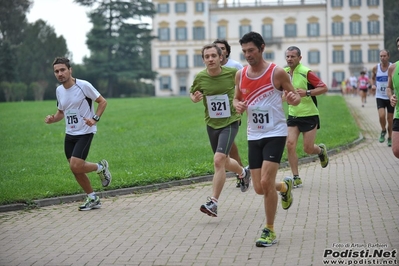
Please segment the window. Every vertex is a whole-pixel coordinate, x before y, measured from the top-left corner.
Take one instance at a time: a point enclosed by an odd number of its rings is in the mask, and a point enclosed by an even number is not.
[[[344,79],[345,81],[345,72],[341,71],[335,71],[337,72],[333,72],[333,81],[334,79],[338,82],[336,83],[341,83]]]
[[[170,32],[169,28],[159,28],[158,31],[158,39],[161,41],[169,41],[170,39]]]
[[[380,22],[378,21],[368,21],[368,34],[372,35],[373,34],[379,34],[380,32]]]
[[[162,76],[162,78],[161,76],[159,80],[160,82],[160,89],[163,90],[172,90],[171,87],[171,77],[169,76]]]
[[[194,61],[194,67],[204,67],[203,58],[202,60],[202,55],[200,54],[194,54],[193,63]]]
[[[349,0],[349,3],[350,7],[360,7],[361,5],[361,0]]]
[[[183,76],[181,76],[178,78],[179,86],[179,91],[180,95],[187,95],[187,77]]]
[[[186,11],[186,3],[175,3],[175,12],[178,13],[185,13]]]
[[[333,51],[333,63],[344,63],[344,51]]]
[[[227,39],[227,27],[225,26],[218,26],[217,31],[217,38],[220,39]]]
[[[350,63],[360,63],[364,62],[362,60],[362,51],[360,50],[351,50],[350,53]]]
[[[320,35],[319,32],[319,23],[308,23],[307,26],[307,33],[308,37],[316,37]]]
[[[319,64],[320,62],[320,52],[318,51],[309,51],[308,54],[308,63],[311,64]]]
[[[285,37],[296,37],[297,35],[297,33],[296,24],[285,24]]]
[[[195,11],[198,12],[204,12],[204,3],[202,2],[195,2]]]
[[[183,40],[187,40],[187,29],[184,27],[177,27],[176,30],[176,40],[183,41]]]
[[[273,38],[273,25],[269,24],[264,24],[266,25],[262,25],[262,35],[265,40],[272,40]]]
[[[170,66],[170,56],[168,55],[160,55],[159,58],[159,67],[162,68],[169,68]]]
[[[378,49],[371,49],[369,50],[368,51],[368,62],[373,62],[378,63],[380,60],[379,56],[380,52]]]
[[[186,55],[177,55],[176,62],[176,67],[179,68],[188,68],[188,56]]]
[[[251,32],[251,26],[249,25],[241,25],[239,28],[240,35],[241,37],[246,34],[246,33]]]
[[[370,6],[379,6],[379,0],[367,0],[367,5]]]
[[[344,24],[341,22],[333,22],[332,25],[332,35],[337,36],[342,36],[344,33]]]
[[[266,60],[274,60],[274,52],[267,52],[263,53],[263,58]]]
[[[331,0],[331,7],[342,7],[343,5],[343,0]]]
[[[205,38],[205,28],[203,27],[194,27],[193,30],[193,40],[204,40]]]
[[[350,34],[353,35],[361,35],[361,22],[359,21],[353,21],[351,22],[350,23]]]
[[[321,79],[321,76],[320,71],[312,71],[317,77]]]
[[[158,4],[157,8],[157,12],[161,14],[165,14],[169,13],[169,4],[167,3],[161,3],[159,4]]]

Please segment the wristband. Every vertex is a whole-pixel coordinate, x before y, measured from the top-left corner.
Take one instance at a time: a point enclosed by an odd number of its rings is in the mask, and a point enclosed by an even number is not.
[[[100,120],[100,117],[96,115],[95,115],[91,118],[97,122]]]
[[[311,96],[311,91],[309,90],[306,91],[306,96],[309,96],[307,97]]]

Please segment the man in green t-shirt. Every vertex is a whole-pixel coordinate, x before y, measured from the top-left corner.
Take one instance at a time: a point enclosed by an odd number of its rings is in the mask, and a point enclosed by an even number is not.
[[[226,178],[226,170],[233,172],[239,175],[241,181],[241,191],[244,192],[248,190],[250,181],[250,171],[239,165],[237,161],[229,157],[230,150],[238,131],[241,115],[237,113],[232,103],[234,97],[235,87],[235,75],[238,69],[221,66],[222,55],[222,51],[215,43],[202,47],[202,57],[206,68],[197,74],[190,89],[190,98],[195,103],[202,101],[205,108],[205,120],[207,128],[207,132],[214,155],[214,174],[212,188],[212,195],[205,204],[201,205],[200,210],[204,213],[217,218],[217,209],[219,198],[223,188]]]
[[[289,113],[287,121],[288,129],[287,143],[288,159],[293,174],[294,184],[294,188],[302,187],[302,181],[299,176],[298,163],[298,157],[296,153],[296,148],[299,136],[302,132],[303,136],[303,145],[304,151],[308,154],[318,154],[321,165],[324,169],[328,164],[327,147],[323,144],[315,145],[316,130],[320,128],[319,113],[317,106],[316,96],[326,93],[328,89],[324,82],[321,81],[311,70],[300,63],[302,57],[300,49],[295,46],[289,46],[285,53],[288,67],[285,68],[286,72],[290,75],[293,86],[301,97],[301,102],[298,106],[288,105]]]
[[[387,90],[391,105],[396,108],[395,110],[392,131],[392,150],[395,157],[399,158],[399,103],[397,99],[397,95],[399,95],[399,60],[395,63],[390,65],[388,69],[388,90]],[[399,51],[399,36],[396,40],[396,44]]]

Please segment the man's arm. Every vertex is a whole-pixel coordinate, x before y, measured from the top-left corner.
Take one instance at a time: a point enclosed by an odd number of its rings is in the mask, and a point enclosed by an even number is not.
[[[372,72],[372,76],[370,82],[371,80],[371,88],[372,90],[376,90],[376,77],[377,69],[377,65],[373,67]]]
[[[104,97],[100,95],[95,101],[97,103],[98,103],[97,109],[95,115],[99,116],[100,118],[101,116],[105,110],[106,106],[107,106],[107,102],[105,98]]]
[[[309,71],[307,75],[307,79],[310,84],[315,88],[311,90],[310,90],[307,96],[317,96],[325,93],[328,91],[328,87],[327,86],[317,75],[310,71]],[[303,97],[302,94],[301,96]]]
[[[284,96],[288,104],[295,106],[299,104],[301,100],[301,97],[297,89],[296,91],[292,84],[288,73],[284,71],[285,70],[279,67],[276,67],[274,71],[274,76],[273,78],[275,87],[284,91]]]
[[[49,124],[58,122],[59,121],[63,119],[64,117],[64,112],[58,109],[57,108],[57,112],[54,114],[46,116],[45,121],[45,123]]]
[[[233,105],[237,112],[240,114],[244,113],[247,108],[247,103],[244,98],[243,100],[242,94],[240,89],[240,85],[241,73],[242,70],[238,70],[236,73],[235,78],[235,93],[233,101]]]
[[[394,93],[392,77],[394,72],[395,72],[396,68],[396,64],[391,64],[388,69],[388,81],[387,90],[387,94],[389,97],[391,106],[395,107],[397,102],[397,98]]]

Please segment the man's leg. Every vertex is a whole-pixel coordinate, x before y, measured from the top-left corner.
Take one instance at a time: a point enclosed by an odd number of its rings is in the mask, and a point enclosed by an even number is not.
[[[385,136],[387,132],[386,126],[387,126],[386,122],[387,120],[386,116],[385,107],[381,107],[377,109],[379,110],[378,111],[379,121],[381,128],[381,132],[379,140],[380,143],[383,143],[385,140]]]
[[[230,157],[231,158],[237,161],[240,166],[243,166],[239,153],[238,148],[235,142],[233,142],[229,155]],[[240,186],[241,181],[238,174],[237,176],[236,174],[236,187],[239,188],[240,188],[241,184]]]
[[[321,150],[321,148],[313,142],[315,142],[315,140],[317,131],[317,127],[315,127],[315,128],[309,131],[305,132],[303,132],[303,140],[304,152],[311,155],[314,154],[320,154]]]
[[[90,163],[86,162],[82,159],[76,157],[72,157],[68,160],[70,164],[70,168],[76,179],[79,184],[85,192],[85,193],[89,194],[93,192],[93,190],[89,179],[86,174],[87,173],[92,172],[97,170],[98,166],[96,163]]]
[[[214,156],[214,168],[215,172],[213,178],[213,193],[212,197],[216,199],[219,199],[221,193],[226,180],[226,167],[225,167],[227,160],[230,160],[229,157],[222,153],[218,152],[216,152]],[[237,163],[235,164],[239,167]]]
[[[266,224],[261,236],[256,242],[256,247],[267,247],[277,243],[276,236],[274,229],[274,224],[277,207],[278,197],[276,189],[278,185],[275,181],[279,165],[278,163],[268,161],[264,161],[261,169],[257,169],[251,170],[251,174],[253,181],[255,192],[260,195],[263,195],[264,199],[264,207],[266,219]],[[281,183],[279,188],[281,190]]]
[[[393,131],[392,134],[392,149],[393,153],[396,158],[399,158],[399,131]]]
[[[290,126],[288,127],[288,132],[287,141],[286,143],[288,155],[288,159],[290,166],[293,175],[299,175],[298,164],[298,159],[296,151],[297,143],[300,132],[297,126]]]
[[[240,166],[243,166],[239,153],[238,148],[235,142],[233,142],[231,149],[229,154],[230,158],[234,159]]]

